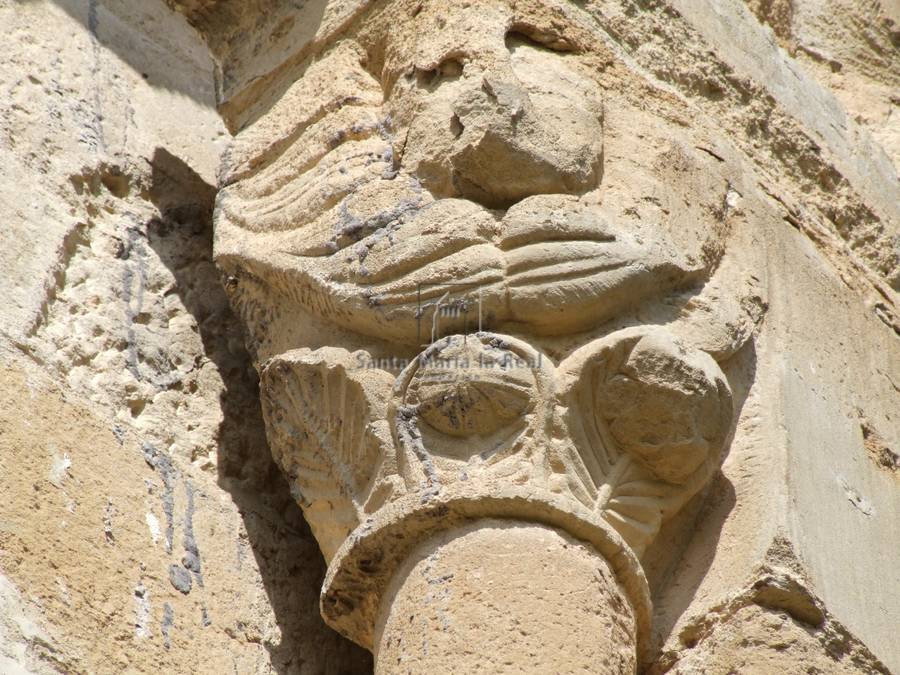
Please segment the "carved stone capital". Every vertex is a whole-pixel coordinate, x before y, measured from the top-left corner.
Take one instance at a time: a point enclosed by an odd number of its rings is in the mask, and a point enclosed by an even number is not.
[[[606,614],[583,617],[583,626],[628,625],[625,651],[646,648],[650,629],[649,593],[640,560],[663,526],[718,470],[733,427],[732,394],[719,364],[743,347],[761,314],[760,281],[725,250],[744,217],[733,166],[700,148],[673,101],[660,95],[653,110],[618,93],[606,69],[616,58],[605,52],[590,16],[575,6],[485,0],[473,3],[383,3],[303,66],[302,75],[238,134],[226,161],[216,215],[216,254],[257,359],[270,446],[329,563],[321,610],[333,627],[376,652],[380,671],[391,672],[390,658],[411,659],[424,671],[436,665],[407,650],[400,610],[424,592],[420,577],[435,568],[502,580],[503,555],[478,557],[466,548],[494,545],[508,552],[520,581],[558,557],[572,539],[573,584],[594,588]],[[468,584],[440,586],[462,604],[444,607],[463,626],[470,599],[487,592]],[[513,614],[522,609],[506,589],[493,600]],[[456,650],[465,631],[441,636],[441,650]],[[527,556],[528,541],[547,543],[547,558]],[[441,620],[424,609],[411,613],[441,632]],[[542,602],[540,588],[520,588],[521,595]],[[547,637],[546,650],[563,649],[564,642]],[[541,606],[547,617],[566,611]],[[557,634],[549,623],[533,630]]]
[[[587,344],[558,364],[520,339],[491,333],[449,336],[428,347],[393,380],[380,370],[368,368],[369,355],[333,349],[291,352],[268,362],[262,372],[263,405],[273,452],[287,475],[330,564],[322,596],[322,612],[331,625],[363,646],[373,649],[376,621],[388,584],[413,550],[441,533],[483,520],[538,524],[561,531],[589,545],[606,561],[635,614],[636,644],[646,646],[650,622],[649,593],[638,558],[657,534],[660,524],[702,487],[717,467],[732,420],[731,396],[723,374],[710,356],[684,347],[664,329],[627,329]]]

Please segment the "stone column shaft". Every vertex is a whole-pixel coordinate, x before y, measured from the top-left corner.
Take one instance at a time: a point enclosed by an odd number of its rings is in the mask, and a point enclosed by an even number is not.
[[[508,520],[480,520],[440,534],[419,545],[397,571],[382,600],[375,635],[376,674],[383,675],[402,673],[634,673],[636,660],[636,625],[634,612],[607,561],[592,547],[552,527]]]

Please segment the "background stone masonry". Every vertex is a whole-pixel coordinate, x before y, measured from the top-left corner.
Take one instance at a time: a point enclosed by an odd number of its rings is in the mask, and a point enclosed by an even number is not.
[[[302,4],[272,0],[0,0],[0,417],[0,673],[370,673],[371,657],[327,628],[318,615],[318,593],[325,567],[316,544],[270,457],[260,417],[256,378],[211,259],[211,217],[219,158],[230,136],[216,105],[279,57],[296,29]],[[895,3],[845,0],[746,0],[775,43],[836,98],[898,165],[900,161],[900,11]],[[702,623],[665,624],[680,647],[665,649],[654,672],[721,672],[753,660],[780,669],[789,657],[821,672],[870,672],[871,660],[844,631],[826,621],[819,600],[797,593],[778,596],[787,578],[779,571],[768,586],[740,591]],[[842,273],[872,274],[893,291],[900,287],[896,232],[836,213],[820,232],[807,233],[827,256],[845,244],[857,266],[834,263]],[[676,86],[693,88],[657,40],[678,40],[659,3],[587,3],[615,29],[622,45],[643,45],[636,60]],[[898,461],[888,413],[859,409],[858,422],[873,463],[897,482]],[[734,494],[723,478],[697,508],[716,519],[734,507]],[[793,553],[777,550],[768,558],[785,570],[795,565]],[[863,514],[872,504],[844,484],[853,509]],[[898,331],[889,300],[872,311]],[[695,565],[688,549],[682,568],[708,568],[709,560]],[[714,107],[721,99],[713,87],[704,94]],[[892,364],[872,366],[891,379]]]
[[[258,404],[257,381],[211,258],[215,169],[228,135],[214,110],[214,67],[205,47],[183,18],[160,3],[4,2],[0,2],[0,63],[0,192],[3,319],[0,323],[0,635],[0,673],[20,672],[357,673],[370,669],[370,656],[326,627],[319,616],[317,595],[325,568],[319,550],[268,453]]]

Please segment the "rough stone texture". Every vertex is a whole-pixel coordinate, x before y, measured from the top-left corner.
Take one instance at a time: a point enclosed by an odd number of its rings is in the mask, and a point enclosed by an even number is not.
[[[696,671],[765,673],[785,669],[789,672],[820,673],[889,673],[888,669],[842,625],[827,611],[822,600],[809,590],[810,584],[804,576],[804,568],[788,540],[776,538],[759,567],[752,572],[749,583],[742,589],[732,593],[720,602],[706,608],[706,612],[683,623],[660,657],[647,671],[649,675],[665,673],[691,673]]]
[[[2,314],[0,321],[0,581],[0,672],[173,672],[326,673],[364,671],[370,658],[325,627],[316,609],[324,564],[305,523],[269,457],[259,412],[256,379],[211,257],[215,172],[227,133],[215,110],[213,64],[204,45],[185,21],[158,2],[1,2],[0,21],[6,35],[0,54],[0,89],[7,104],[0,111],[0,202],[5,224],[0,235]]]
[[[656,671],[682,675],[701,672],[772,673],[779,672],[792,672],[822,675],[837,675],[850,672],[888,674],[887,670],[844,634],[833,636],[818,632],[802,621],[794,618],[789,612],[769,610],[756,604],[752,604],[734,610],[732,614],[718,617],[709,635],[704,635],[702,643],[698,640],[692,650],[673,667]]]
[[[900,166],[900,98],[896,95],[900,84],[900,5],[889,0],[872,0],[864,2],[853,2],[846,0],[748,0],[748,5],[760,20],[771,26],[780,44],[818,81],[831,90],[856,121],[866,126],[894,162],[895,167]]]
[[[444,541],[448,567],[478,566],[497,533],[473,529],[472,519],[504,518],[551,539],[549,557],[595,548],[635,615],[618,642],[648,672],[899,672],[900,508],[898,405],[900,378],[897,15],[891,3],[796,0],[617,0],[449,3],[261,0],[0,2],[7,38],[0,50],[0,202],[7,226],[0,232],[0,493],[12,496],[0,505],[0,672],[368,672],[370,657],[322,625],[317,596],[324,579],[323,613],[340,630],[369,648],[385,587],[386,643],[425,598],[457,616],[484,617],[487,602],[500,618],[518,606],[476,585],[486,602],[433,594],[427,558],[405,560],[416,541]],[[253,365],[258,369],[271,449],[289,484],[268,456]],[[212,259],[213,202],[219,187],[215,253],[227,276],[223,287]],[[406,658],[441,643],[418,631]],[[575,640],[585,624],[573,610],[564,637]],[[331,569],[327,573],[297,504],[302,506]],[[432,649],[426,656],[453,671],[458,661]],[[476,281],[482,295],[455,292],[450,284]],[[498,639],[489,654],[502,661],[512,642]],[[389,647],[380,649],[382,671],[397,659]],[[484,374],[483,362],[520,364]],[[582,587],[575,572],[554,582]],[[541,559],[522,555],[521,571]]]
[[[298,579],[290,567],[306,564],[317,571],[316,550],[285,530],[302,527],[302,521],[283,520],[282,513],[257,508],[242,515],[226,491],[200,476],[176,469],[163,454],[151,455],[156,468],[145,462],[140,435],[129,431],[116,436],[110,420],[93,413],[80,402],[67,402],[57,388],[39,374],[4,366],[0,423],[0,490],[9,497],[0,506],[0,568],[34,613],[33,624],[23,624],[17,661],[36,672],[256,672],[276,672],[303,658],[311,671],[328,672],[326,645],[313,643],[308,652],[300,646],[314,619],[317,593],[313,584],[290,587],[290,594],[282,600],[290,611],[307,606],[281,629],[268,595],[287,592],[288,588],[267,588],[265,576]],[[186,576],[189,592],[180,592],[170,584],[170,564]]]
[[[216,101],[228,127],[235,131],[246,120],[244,108],[256,109],[270,102],[271,96],[269,90],[273,82],[278,82],[281,72],[295,67],[326,38],[339,31],[372,0],[307,0],[303,2],[280,0],[165,0],[166,4],[182,14],[203,38],[216,64],[214,75]]]

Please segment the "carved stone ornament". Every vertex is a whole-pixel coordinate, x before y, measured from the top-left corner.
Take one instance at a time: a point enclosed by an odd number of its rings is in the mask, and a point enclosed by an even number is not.
[[[375,653],[377,672],[504,672],[502,654],[531,647],[553,672],[632,672],[649,646],[652,601],[641,560],[666,522],[709,482],[722,462],[735,427],[732,396],[723,364],[748,342],[761,315],[763,282],[748,242],[752,236],[741,162],[706,119],[692,122],[690,106],[619,63],[591,14],[572,3],[483,1],[461,3],[377,2],[272,89],[236,137],[222,172],[216,215],[216,254],[257,361],[270,446],[329,563],[320,606],[329,625]],[[479,638],[480,654],[464,647],[474,626],[498,639]],[[563,668],[552,664],[560,650],[570,653]]]

